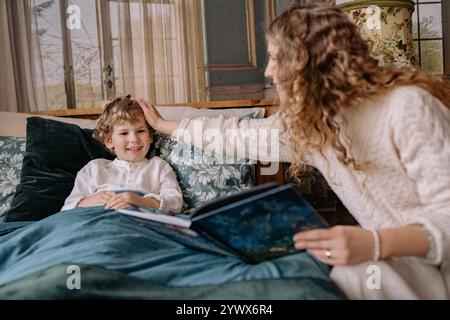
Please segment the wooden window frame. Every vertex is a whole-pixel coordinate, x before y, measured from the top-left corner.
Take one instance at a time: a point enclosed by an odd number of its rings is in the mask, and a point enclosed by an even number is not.
[[[443,1],[442,2],[442,12],[443,34],[443,45],[444,65],[444,77],[448,79],[450,79],[450,1],[446,0],[445,0]]]
[[[443,1],[419,2],[415,2],[416,7],[418,11],[413,13],[413,14],[417,15],[417,32],[418,30],[417,38],[413,39],[414,42],[417,42],[418,48],[418,62],[421,66],[421,42],[425,41],[440,40],[442,41],[443,67],[443,72],[442,76],[448,79],[450,79],[450,19],[450,5],[449,1],[441,0]],[[421,38],[420,31],[420,10],[419,5],[430,5],[432,4],[440,4],[441,6],[442,36],[438,38]]]

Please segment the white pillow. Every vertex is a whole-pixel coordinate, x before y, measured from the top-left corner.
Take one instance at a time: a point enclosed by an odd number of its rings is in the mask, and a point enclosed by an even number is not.
[[[37,115],[21,113],[3,112],[0,111],[0,136],[5,136],[26,137],[26,120],[28,117],[37,116],[44,118],[77,125],[83,128],[94,129],[97,123],[97,120],[58,117]],[[157,107],[158,110],[165,119],[175,121],[180,121],[184,118],[194,118],[206,116],[213,117],[217,117],[222,114],[226,117],[237,117],[246,115],[251,113],[255,113],[255,118],[260,118],[264,117],[265,109],[260,107],[254,108],[215,109],[199,109],[188,107]]]
[[[217,117],[221,115],[225,117],[238,117],[246,115],[251,113],[255,113],[255,118],[263,118],[265,113],[265,109],[260,107],[246,108],[237,108],[215,109],[198,109],[190,107],[158,107],[157,105],[157,109],[160,113],[165,119],[173,121],[180,121],[184,118],[194,118],[206,116],[211,117]]]
[[[70,118],[66,118],[47,116],[36,115],[30,114],[21,113],[5,112],[0,112],[0,136],[5,136],[26,137],[26,127],[27,121],[25,120],[29,117],[38,116],[43,118],[50,119],[62,122],[74,124],[78,125],[82,128],[94,129],[97,123],[97,120],[82,119]]]

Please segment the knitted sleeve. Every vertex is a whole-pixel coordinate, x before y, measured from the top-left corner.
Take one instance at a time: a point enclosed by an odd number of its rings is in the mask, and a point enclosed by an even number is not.
[[[408,175],[415,183],[421,204],[420,209],[408,223],[422,225],[431,242],[429,253],[425,258],[426,262],[435,265],[450,261],[450,109],[429,93],[422,89],[411,87],[406,90],[401,105],[396,109],[392,124],[394,134],[393,139],[398,151],[398,155]]]
[[[197,147],[219,156],[225,156],[232,157],[236,155],[238,159],[244,159],[278,162],[291,162],[292,160],[290,149],[282,129],[282,119],[276,114],[267,118],[261,119],[241,119],[236,117],[228,118],[221,116],[214,118],[203,117],[199,118],[182,120],[178,129],[174,131],[172,135],[177,137],[177,140],[186,143],[192,144]]]

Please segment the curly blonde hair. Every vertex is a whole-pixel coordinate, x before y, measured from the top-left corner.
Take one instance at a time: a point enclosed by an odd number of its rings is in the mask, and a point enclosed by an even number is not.
[[[416,85],[426,90],[450,107],[448,99],[449,88],[447,83],[439,77],[432,77],[414,68],[401,70],[394,67],[386,67],[380,66],[377,59],[371,57],[369,45],[362,39],[357,26],[348,19],[347,15],[337,8],[294,5],[271,22],[266,34],[267,40],[278,48],[276,58],[278,84],[287,97],[280,102],[280,109],[294,155],[295,159],[289,170],[290,176],[294,178],[304,169],[302,155],[309,150],[318,150],[323,154],[324,145],[329,144],[336,150],[338,158],[341,162],[358,170],[364,170],[366,166],[350,156],[340,139],[341,128],[336,118],[342,109],[357,107],[364,100],[385,94],[388,90],[401,85]]]
[[[130,95],[122,97],[118,97],[106,104],[95,128],[93,132],[93,137],[104,144],[106,139],[111,138],[114,126],[115,125],[124,121],[132,123],[140,121],[145,116],[137,101],[133,100]],[[148,123],[146,122],[150,134],[152,133],[152,129]]]

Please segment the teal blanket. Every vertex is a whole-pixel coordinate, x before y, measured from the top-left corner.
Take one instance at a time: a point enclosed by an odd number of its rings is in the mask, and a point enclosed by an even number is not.
[[[0,223],[0,298],[93,298],[192,299],[340,299],[345,297],[329,279],[329,268],[304,252],[253,265],[247,264],[237,258],[220,256],[189,249],[150,229],[144,227],[127,217],[101,207],[75,209],[59,213],[37,222],[27,223]],[[80,267],[81,290],[69,290],[65,282],[71,274],[67,272],[69,265],[76,265]]]

